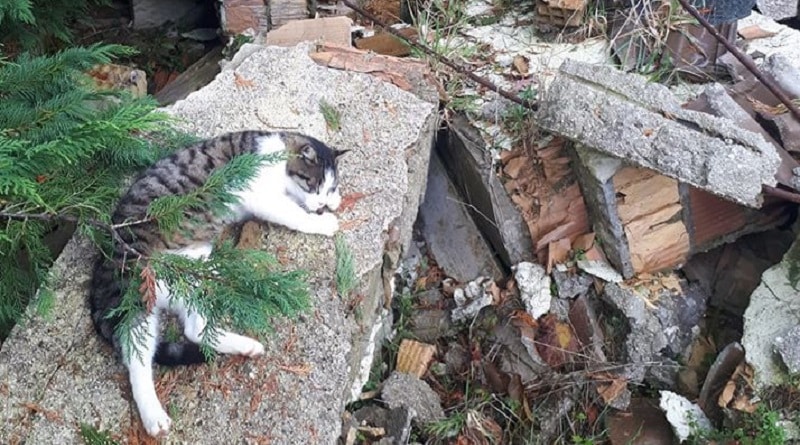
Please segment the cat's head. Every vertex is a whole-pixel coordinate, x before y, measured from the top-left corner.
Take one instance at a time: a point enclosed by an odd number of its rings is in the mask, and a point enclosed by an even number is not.
[[[312,137],[298,134],[293,134],[285,136],[285,141],[289,156],[287,160],[287,175],[295,186],[288,190],[293,196],[307,211],[320,213],[326,209],[337,210],[341,202],[341,196],[339,192],[338,170],[337,166],[338,158],[349,150],[337,150]]]

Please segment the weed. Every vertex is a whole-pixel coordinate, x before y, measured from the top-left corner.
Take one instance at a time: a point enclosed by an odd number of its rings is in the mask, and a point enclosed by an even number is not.
[[[342,234],[337,234],[334,240],[335,248],[336,265],[335,272],[336,288],[340,298],[344,298],[348,297],[355,287],[356,283],[355,267],[352,253]]]
[[[80,423],[80,434],[83,440],[86,445],[119,445],[119,443],[111,437],[110,433],[106,431],[100,431],[95,427],[85,423]]]
[[[173,402],[169,402],[167,408],[170,417],[174,420],[175,420],[179,417],[180,413],[180,409],[178,405],[177,404]]]
[[[339,131],[341,127],[341,112],[332,105],[323,99],[319,100],[319,107],[327,126],[329,130],[335,131]]]
[[[762,405],[752,414],[745,414],[739,427],[731,430],[711,431],[700,429],[696,422],[689,423],[692,429],[688,444],[697,445],[713,442],[724,443],[732,441],[742,445],[779,445],[785,443],[786,439],[784,430],[778,424],[779,417],[778,413],[767,409]]]
[[[467,417],[465,412],[457,412],[450,415],[449,417],[426,424],[423,429],[429,435],[443,439],[456,437],[463,429],[466,424]]]

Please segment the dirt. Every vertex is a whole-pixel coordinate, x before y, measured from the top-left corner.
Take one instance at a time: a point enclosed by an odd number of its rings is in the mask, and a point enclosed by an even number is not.
[[[400,0],[368,0],[364,6],[367,11],[375,15],[382,22],[387,25],[401,22],[400,15],[400,8],[401,4]]]

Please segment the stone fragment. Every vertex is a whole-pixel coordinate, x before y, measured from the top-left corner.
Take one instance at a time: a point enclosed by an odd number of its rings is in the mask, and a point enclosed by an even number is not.
[[[550,277],[546,274],[545,269],[536,263],[526,262],[522,262],[512,267],[513,275],[520,293],[520,297],[528,313],[532,316],[534,320],[549,312],[551,305],[552,295],[550,287]]]
[[[466,348],[457,343],[450,343],[444,357],[447,373],[451,375],[457,375],[467,370],[469,365],[470,358],[469,353]]]
[[[796,375],[800,374],[800,327],[796,326],[783,335],[776,338],[775,341],[775,347],[788,371],[790,375]]]
[[[660,393],[659,407],[663,410],[679,441],[683,443],[692,433],[698,429],[709,431],[713,429],[712,424],[697,404],[691,402],[684,397],[670,391],[663,390],[658,393]]]
[[[755,370],[754,383],[757,389],[786,382],[788,376],[775,353],[775,340],[800,325],[800,301],[797,297],[798,290],[797,269],[800,258],[800,243],[796,240],[784,256],[782,261],[768,269],[761,275],[761,283],[751,295],[749,305],[744,314],[744,327],[741,343],[746,353],[746,360]]]
[[[470,282],[463,288],[459,288],[455,290],[453,297],[457,307],[451,312],[451,317],[454,322],[464,321],[476,317],[480,310],[493,303],[493,296],[486,290],[492,281],[480,276],[479,278]]]
[[[360,426],[366,425],[378,428],[383,429],[385,435],[379,443],[383,443],[395,445],[403,445],[407,443],[409,439],[411,430],[411,422],[414,416],[407,407],[399,407],[392,409],[386,409],[376,405],[370,404],[359,409],[352,414]]]
[[[414,421],[419,424],[423,424],[444,418],[444,414],[439,397],[426,382],[412,375],[395,371],[383,383],[381,398],[390,409],[407,408],[414,416]]]
[[[422,309],[414,311],[411,317],[411,325],[410,329],[414,336],[421,341],[433,343],[441,338],[453,334],[453,325],[447,311],[440,309]]]
[[[554,270],[551,275],[555,283],[559,298],[566,299],[573,299],[578,296],[585,294],[593,283],[594,281],[591,275],[580,273],[574,273]]]

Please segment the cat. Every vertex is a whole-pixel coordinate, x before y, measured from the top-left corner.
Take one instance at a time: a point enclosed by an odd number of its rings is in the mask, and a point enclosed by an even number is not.
[[[205,358],[199,346],[206,323],[202,316],[184,306],[179,298],[172,299],[163,282],[157,282],[155,307],[151,313],[142,313],[133,329],[134,334],[148,333],[146,345],[140,346],[141,356],[124,357],[120,338],[114,333],[121,317],[109,315],[120,303],[127,281],[125,263],[131,263],[133,251],[145,256],[160,250],[193,258],[205,258],[211,253],[213,241],[226,225],[252,218],[268,221],[302,232],[332,236],[338,229],[338,219],[333,213],[342,202],[338,186],[338,159],[346,150],[337,150],[310,136],[289,132],[245,131],[225,134],[184,148],[160,160],[137,177],[120,200],[112,217],[112,223],[140,222],[117,230],[123,243],[116,243],[109,257],[100,255],[94,266],[89,299],[93,323],[99,335],[113,346],[127,368],[134,400],[147,433],[155,437],[167,435],[172,421],[157,398],[153,378],[152,363],[172,366],[205,362]],[[263,165],[245,188],[234,193],[241,199],[230,207],[226,218],[189,209],[183,226],[169,237],[159,231],[155,221],[144,222],[149,204],[160,196],[185,194],[202,185],[213,171],[243,153],[269,153],[286,152],[282,161]],[[257,356],[264,352],[264,346],[254,339],[223,330],[212,347],[219,353]],[[173,312],[183,324],[184,342],[168,342],[159,338],[159,314],[165,311]]]

